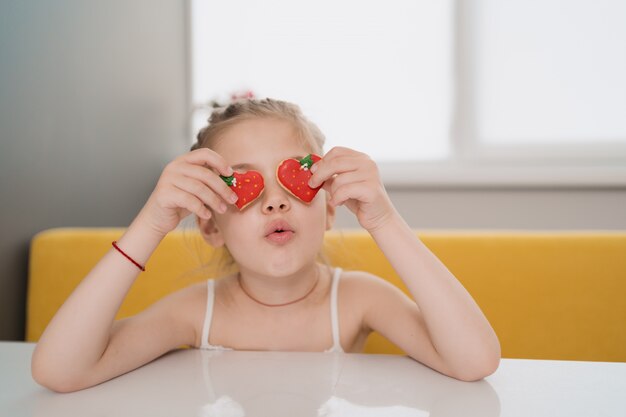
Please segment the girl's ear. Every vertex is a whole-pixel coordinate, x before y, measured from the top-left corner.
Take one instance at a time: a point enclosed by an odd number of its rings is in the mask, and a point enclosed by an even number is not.
[[[197,224],[201,234],[205,241],[213,247],[218,248],[224,246],[225,242],[222,234],[215,222],[213,217],[207,220],[196,216]]]

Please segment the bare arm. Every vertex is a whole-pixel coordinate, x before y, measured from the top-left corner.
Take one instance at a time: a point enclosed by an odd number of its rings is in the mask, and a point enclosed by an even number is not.
[[[416,304],[415,308],[402,307],[399,314],[394,315],[389,309],[379,308],[384,304],[376,303],[368,318],[373,328],[381,328],[385,323],[393,323],[382,330],[411,356],[442,372],[463,380],[473,380],[480,379],[494,372],[498,368],[500,357],[500,346],[496,334],[480,309],[471,296],[462,285],[437,257],[421,242],[399,216],[395,215],[382,227],[372,232],[373,237],[409,290]],[[407,330],[413,328],[416,333],[413,339],[406,338]]]
[[[102,382],[94,372],[94,368],[100,368],[106,375],[106,358],[111,356],[110,346],[115,346],[118,333],[113,330],[113,322],[122,302],[140,271],[136,266],[112,249],[101,260],[89,273],[65,302],[55,315],[43,334],[33,354],[32,367],[33,376],[40,383],[52,389],[63,391],[78,389],[84,387],[89,379],[95,379],[95,383]],[[140,263],[144,264],[161,240],[159,236],[155,236],[137,220],[128,229],[124,235],[118,242],[118,246]],[[125,368],[136,367],[142,364],[133,358],[128,358],[129,363]],[[164,345],[161,350],[173,347]]]
[[[334,148],[320,161],[310,169],[314,173],[310,183],[313,188],[325,181],[324,188],[331,194],[331,205],[344,205],[355,214],[360,223],[372,236],[413,296],[414,302],[410,302],[400,291],[380,282],[370,285],[369,311],[364,313],[365,326],[380,332],[402,348],[414,358],[448,375],[465,380],[479,379],[495,371],[500,361],[500,345],[494,331],[476,303],[462,285],[428,248],[418,239],[394,208],[380,180],[376,164],[366,155],[344,148]]]
[[[34,379],[41,384],[57,391],[72,391],[96,384],[138,367],[170,350],[185,344],[195,344],[195,335],[188,308],[191,303],[185,302],[194,295],[189,291],[183,291],[169,296],[137,316],[115,323],[115,317],[126,295],[140,272],[138,268],[114,249],[111,249],[88,274],[56,313],[44,332],[33,354],[32,371]],[[229,169],[221,157],[208,149],[199,149],[178,158],[167,166],[149,200],[118,242],[118,246],[140,264],[145,264],[166,234],[175,228],[181,220],[192,212],[203,218],[211,217],[210,207],[218,211],[224,209],[224,205],[233,194],[215,172],[208,170],[206,166],[213,167],[220,172],[228,175]]]

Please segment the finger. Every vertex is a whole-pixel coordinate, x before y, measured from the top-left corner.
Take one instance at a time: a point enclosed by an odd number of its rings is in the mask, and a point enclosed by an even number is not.
[[[331,198],[330,203],[335,206],[343,205],[350,200],[357,200],[363,202],[369,202],[370,198],[369,193],[370,187],[364,182],[360,182],[356,183],[352,183],[339,187],[331,194]]]
[[[185,209],[201,218],[208,219],[212,217],[212,213],[205,205],[201,200],[191,194],[173,186],[171,192],[173,195],[173,201],[176,206]]]
[[[350,155],[348,156],[339,156],[328,160],[323,159],[315,164],[314,167],[317,166],[309,182],[309,186],[314,188],[333,177],[335,175],[358,170],[361,166],[363,162],[363,157],[356,155]]]
[[[340,147],[333,147],[329,152],[325,154],[321,162],[325,162],[330,163],[336,160],[346,158],[370,158],[365,154],[348,148]]]
[[[190,164],[181,164],[179,173],[185,176],[200,181],[209,187],[212,191],[216,193],[228,204],[234,204],[238,198],[237,194],[225,183],[225,181],[212,171],[204,167]]]
[[[174,185],[181,190],[186,192],[192,195],[201,201],[205,205],[220,213],[224,213],[227,209],[226,205],[221,198],[202,182],[188,177],[181,177],[174,182]]]
[[[207,166],[216,169],[218,173],[225,176],[229,176],[233,175],[233,170],[226,162],[222,156],[207,148],[200,148],[183,155],[183,160],[196,165]]]
[[[324,183],[324,188],[332,195],[338,188],[352,183],[356,183],[363,182],[368,180],[368,174],[361,171],[352,171],[339,174],[334,176],[329,180]]]
[[[332,148],[325,154],[324,158],[328,158],[327,157],[331,159],[336,156],[357,155],[364,155],[362,153],[347,147],[346,147],[337,146]]]

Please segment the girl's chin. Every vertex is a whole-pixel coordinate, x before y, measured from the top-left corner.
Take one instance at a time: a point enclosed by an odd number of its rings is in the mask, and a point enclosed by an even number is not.
[[[301,272],[308,267],[316,264],[316,259],[295,259],[292,257],[277,255],[272,256],[268,256],[257,262],[238,262],[242,270],[246,270],[252,273],[264,275],[272,277],[286,277],[301,273]]]
[[[276,277],[296,274],[316,264],[318,257],[317,251],[313,251],[314,248],[305,245],[297,244],[299,240],[296,233],[289,236],[287,233],[285,239],[281,236],[275,237],[282,243],[282,239],[286,240],[285,244],[276,244],[268,242],[267,239],[262,239],[254,245],[249,245],[229,248],[234,259],[242,271],[246,270],[252,273]]]

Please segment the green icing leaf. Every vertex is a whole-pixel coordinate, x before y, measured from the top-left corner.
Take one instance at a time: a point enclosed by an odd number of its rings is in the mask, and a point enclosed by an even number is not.
[[[309,155],[308,155],[300,160],[300,165],[308,169],[309,168],[314,164],[314,162],[310,153]]]
[[[228,176],[229,177],[220,175],[220,178],[225,181],[228,186],[231,187],[233,186],[233,182],[235,179],[234,175]]]

